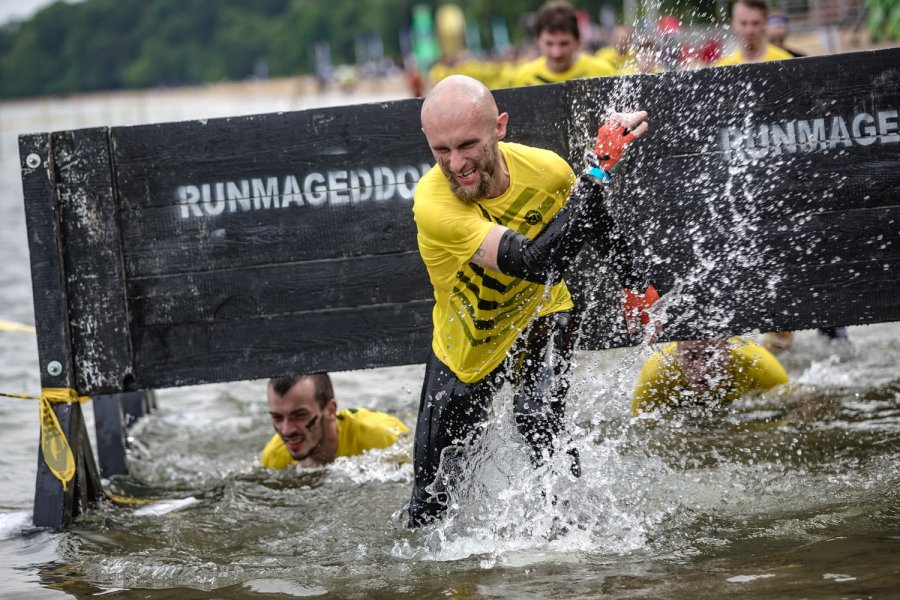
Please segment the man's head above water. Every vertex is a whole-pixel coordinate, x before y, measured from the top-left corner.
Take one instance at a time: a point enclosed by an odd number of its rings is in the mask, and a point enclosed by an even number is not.
[[[460,75],[454,75],[441,80],[426,97],[421,110],[421,125],[434,157],[448,181],[453,192],[461,200],[472,202],[501,195],[509,187],[509,175],[499,148],[499,141],[505,138],[508,119],[507,113],[500,113],[490,90],[480,82],[472,78]]]
[[[322,465],[334,460],[338,448],[337,407],[330,378],[325,372],[316,374],[275,377],[270,380],[267,389],[267,403],[274,428],[283,441],[293,459],[306,466]]]

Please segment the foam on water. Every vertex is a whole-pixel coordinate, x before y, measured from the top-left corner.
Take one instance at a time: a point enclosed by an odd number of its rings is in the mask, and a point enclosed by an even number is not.
[[[17,535],[26,528],[31,525],[31,514],[26,512],[14,512],[8,513],[0,512],[0,540],[8,539]]]
[[[199,502],[195,497],[191,496],[186,498],[166,500],[153,503],[135,510],[133,514],[136,516],[158,517],[190,506]]]
[[[571,423],[569,429],[572,436],[571,447],[577,448],[581,458],[582,476],[578,479],[569,472],[570,458],[561,448],[542,466],[534,468],[529,459],[529,450],[514,425],[511,393],[507,388],[494,403],[494,412],[480,436],[464,453],[459,465],[449,466],[456,473],[463,474],[450,490],[449,510],[445,519],[396,543],[391,553],[398,558],[440,561],[454,561],[473,556],[488,556],[487,565],[510,554],[584,552],[608,554],[626,554],[644,546],[648,534],[670,514],[670,508],[647,497],[634,475],[638,473],[660,485],[669,478],[669,470],[655,458],[622,452],[622,439],[611,438],[596,442],[597,431]]]

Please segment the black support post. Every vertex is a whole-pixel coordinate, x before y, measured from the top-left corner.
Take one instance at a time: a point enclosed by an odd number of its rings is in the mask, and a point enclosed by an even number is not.
[[[117,475],[126,475],[128,471],[126,459],[127,443],[127,430],[135,424],[140,418],[149,413],[156,407],[155,393],[151,390],[99,395],[93,398],[99,468],[102,477],[107,478]]]

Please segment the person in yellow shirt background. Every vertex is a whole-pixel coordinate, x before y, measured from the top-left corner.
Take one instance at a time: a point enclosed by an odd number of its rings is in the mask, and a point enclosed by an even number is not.
[[[666,71],[660,63],[660,52],[654,39],[648,35],[640,35],[634,45],[636,49],[635,54],[624,62],[618,72],[619,75],[644,74],[660,73]]]
[[[621,71],[628,61],[635,59],[635,54],[631,51],[632,36],[632,32],[631,28],[625,25],[620,24],[613,27],[610,33],[608,41],[608,45],[600,48],[596,51],[595,56],[600,59],[605,61],[612,65],[617,71]]]
[[[359,455],[369,450],[389,447],[410,430],[402,421],[386,413],[360,408],[338,410],[330,377],[326,372],[316,374],[283,376],[270,379],[267,388],[267,402],[275,433],[261,453],[260,460],[263,467],[281,469],[296,464],[303,466],[320,466],[332,462],[338,457]]]
[[[793,57],[787,52],[769,43],[766,37],[767,18],[768,8],[765,0],[737,0],[733,6],[730,26],[737,38],[738,46],[735,50],[727,54],[715,63],[715,66],[726,66],[750,63],[789,59]]]
[[[695,340],[672,342],[650,356],[642,367],[632,398],[631,410],[633,415],[660,409],[666,410],[686,405],[700,405],[718,402],[729,403],[751,392],[767,390],[788,382],[789,378],[783,366],[767,349],[744,337],[732,337],[727,339]]]
[[[510,83],[512,87],[557,83],[573,79],[616,75],[616,69],[608,62],[593,55],[581,51],[581,39],[576,10],[566,0],[552,0],[542,6],[535,19],[534,33],[541,56],[518,67],[514,74]]]
[[[793,57],[803,57],[807,55],[786,46],[786,41],[790,31],[789,18],[782,12],[770,12],[767,18],[767,35],[769,43],[785,51]]]

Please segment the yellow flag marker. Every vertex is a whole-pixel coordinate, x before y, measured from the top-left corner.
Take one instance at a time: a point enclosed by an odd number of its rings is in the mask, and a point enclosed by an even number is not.
[[[74,477],[76,466],[75,460],[68,441],[52,408],[51,403],[62,403],[83,402],[91,398],[87,396],[79,396],[73,388],[43,388],[40,398],[40,416],[41,436],[40,441],[44,459],[48,467],[54,475],[63,485],[63,489],[67,491],[67,484]]]

